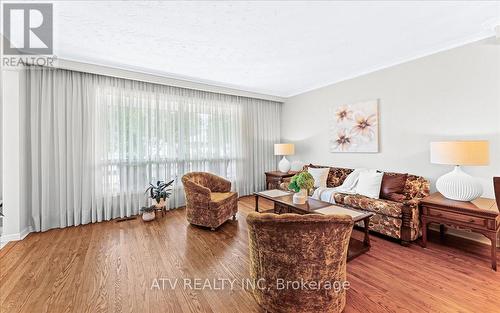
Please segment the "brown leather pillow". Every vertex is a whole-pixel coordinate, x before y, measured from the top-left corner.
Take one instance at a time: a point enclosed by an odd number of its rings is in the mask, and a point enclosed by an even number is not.
[[[380,198],[395,201],[401,201],[405,199],[403,194],[408,174],[391,173],[391,174],[384,173],[382,181],[381,189],[380,194]]]

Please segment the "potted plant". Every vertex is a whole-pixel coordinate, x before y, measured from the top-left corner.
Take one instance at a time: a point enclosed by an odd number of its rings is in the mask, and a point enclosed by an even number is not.
[[[292,177],[289,185],[289,189],[295,192],[293,196],[293,204],[304,204],[307,200],[309,188],[310,189],[314,187],[314,179],[310,173],[305,171],[297,174]]]
[[[145,221],[151,221],[155,219],[155,214],[156,206],[154,205],[147,207],[142,207],[140,210],[142,214],[142,219]]]
[[[146,189],[145,194],[149,194],[149,198],[154,199],[156,203],[150,206],[142,207],[140,211],[142,212],[142,217],[144,221],[149,221],[154,220],[155,216],[155,210],[162,209],[166,207],[166,200],[170,197],[172,188],[167,188],[173,185],[174,180],[172,180],[167,183],[163,181],[157,181],[155,186],[151,182],[149,187]]]

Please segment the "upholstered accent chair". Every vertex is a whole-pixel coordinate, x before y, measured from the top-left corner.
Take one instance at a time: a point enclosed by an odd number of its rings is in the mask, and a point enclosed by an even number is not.
[[[348,246],[353,226],[353,221],[351,217],[346,215],[328,215],[310,214],[306,215],[261,213],[252,212],[247,217],[249,236],[250,260],[250,276],[255,286],[253,293],[257,302],[268,312],[342,312],[346,302],[346,288],[328,288],[327,286],[342,284],[346,281],[346,266]],[[316,284],[314,288],[294,288],[294,283],[306,282],[310,287]]]
[[[204,172],[192,172],[182,176],[182,182],[185,188],[186,206],[186,215],[189,223],[200,226],[209,227],[214,230],[232,217],[235,221],[238,208],[238,194],[235,192],[231,192],[231,182],[223,178],[213,174]]]

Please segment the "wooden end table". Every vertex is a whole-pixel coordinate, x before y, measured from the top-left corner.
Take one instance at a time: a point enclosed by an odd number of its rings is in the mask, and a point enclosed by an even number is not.
[[[466,229],[483,235],[491,240],[491,266],[493,270],[497,271],[497,237],[500,230],[500,216],[498,207],[494,199],[483,198],[479,198],[470,202],[466,202],[451,200],[446,198],[437,192],[421,200],[420,204],[420,208],[422,227],[422,245],[425,249],[427,241],[427,228],[428,224],[433,223],[439,224],[441,236],[443,236],[444,230],[443,225],[449,226],[453,228]]]
[[[284,182],[284,179],[287,178],[293,177],[297,172],[295,172],[291,171],[286,173],[278,171],[271,171],[269,172],[265,172],[266,178],[266,189],[279,189],[279,185]]]
[[[317,211],[329,207],[338,207],[340,211],[338,214],[347,214],[352,216],[354,223],[363,221],[364,225],[364,237],[362,241],[351,237],[350,239],[348,251],[347,262],[370,250],[371,245],[369,235],[369,222],[374,213],[350,208],[311,198],[304,204],[293,204],[293,193],[276,190],[272,190],[265,192],[254,192],[256,212],[259,212],[259,197],[271,200],[274,204],[273,212],[276,214],[288,213],[305,214],[324,214]]]

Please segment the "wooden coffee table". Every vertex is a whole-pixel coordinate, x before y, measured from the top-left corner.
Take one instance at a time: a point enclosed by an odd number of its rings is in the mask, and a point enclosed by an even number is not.
[[[269,200],[274,203],[273,213],[278,214],[286,213],[307,214],[343,214],[350,215],[355,223],[363,221],[364,227],[364,239],[361,241],[351,237],[348,250],[347,260],[349,261],[370,250],[369,225],[370,218],[375,213],[353,209],[349,207],[334,204],[310,198],[308,200],[305,204],[293,204],[293,193],[275,189],[266,191],[254,193],[255,199],[255,208],[256,212],[259,212],[259,198],[261,197]]]

